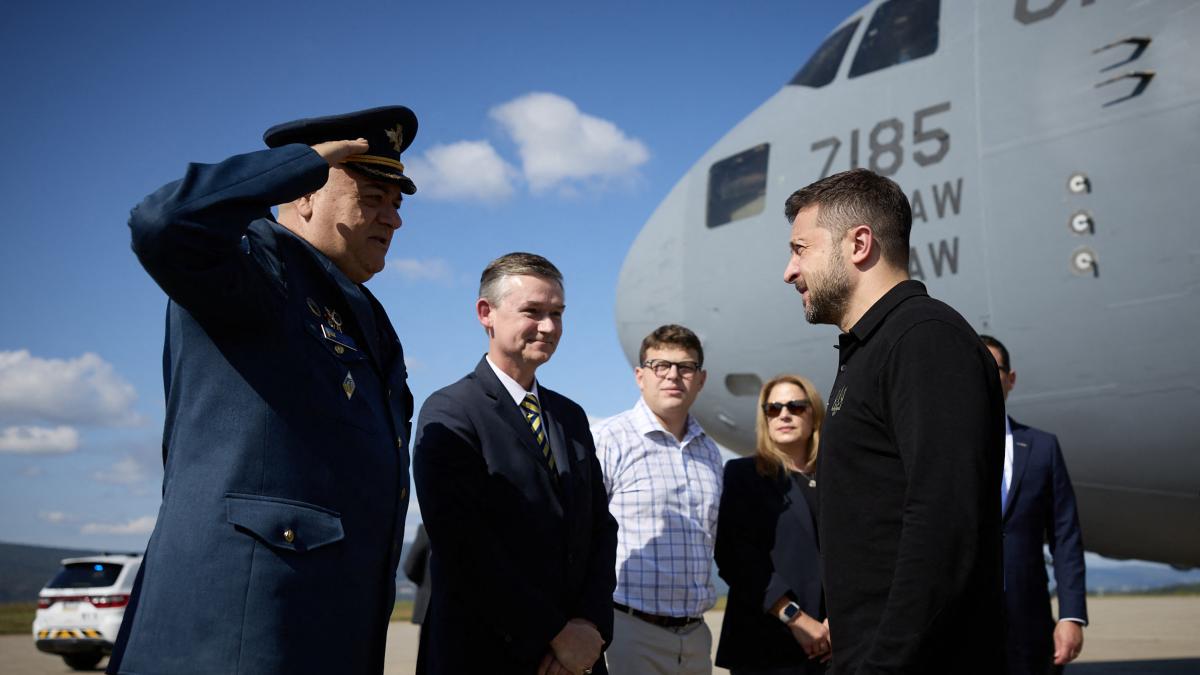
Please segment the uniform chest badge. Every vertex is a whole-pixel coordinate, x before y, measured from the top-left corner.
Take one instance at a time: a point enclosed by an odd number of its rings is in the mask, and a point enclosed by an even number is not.
[[[342,384],[342,387],[348,399],[350,399],[355,391],[356,387],[352,374],[348,372]]]
[[[357,352],[358,348],[352,338],[329,327],[328,325],[322,324],[320,328],[323,337],[334,345],[334,352],[340,355],[344,354],[347,349]]]
[[[833,416],[837,414],[837,412],[841,410],[844,400],[847,388],[845,385],[839,389],[829,410],[829,414]]]
[[[320,308],[316,302],[311,298],[306,298],[306,303],[308,308],[313,315],[319,318],[322,316]]]
[[[325,318],[330,326],[336,331],[340,333],[343,329],[342,324],[342,319],[336,310],[332,310],[327,307],[324,310]]]

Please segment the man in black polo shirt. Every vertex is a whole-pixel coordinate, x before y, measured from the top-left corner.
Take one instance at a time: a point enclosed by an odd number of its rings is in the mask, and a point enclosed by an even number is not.
[[[784,210],[792,226],[786,280],[802,294],[807,321],[839,326],[839,365],[822,431],[818,471],[823,576],[833,649],[832,673],[1002,673],[1003,643],[1000,510],[996,495],[1003,468],[1004,406],[995,363],[969,324],[951,307],[929,297],[923,284],[907,279],[911,209],[898,184],[860,168],[831,176],[791,194]]]

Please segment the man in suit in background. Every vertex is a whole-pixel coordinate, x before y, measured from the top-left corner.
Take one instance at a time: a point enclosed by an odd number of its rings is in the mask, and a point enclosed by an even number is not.
[[[431,572],[435,580],[418,658],[418,672],[430,674],[494,673],[572,675],[606,672],[602,653],[613,632],[612,594],[615,584],[616,523],[608,512],[607,498],[586,415],[576,403],[542,386],[535,378],[537,368],[551,359],[561,335],[564,298],[561,273],[545,257],[515,252],[491,262],[482,274],[476,316],[488,335],[488,351],[471,374],[429,396],[421,411],[414,449],[415,480],[422,514],[432,547]]]
[[[1052,434],[1030,427],[1007,417],[1004,469],[1001,491],[1007,631],[1007,662],[1009,675],[1022,675],[1062,670],[1062,666],[1078,657],[1083,643],[1083,628],[1087,623],[1085,571],[1082,540],[1073,489],[1057,438]],[[1016,378],[1006,347],[992,336],[982,335],[981,339],[996,360],[1005,400],[1015,384]],[[1053,560],[1060,619],[1055,622],[1051,614],[1042,544],[1048,543]]]

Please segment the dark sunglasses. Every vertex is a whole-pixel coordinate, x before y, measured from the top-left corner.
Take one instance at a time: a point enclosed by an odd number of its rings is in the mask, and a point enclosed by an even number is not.
[[[780,415],[785,406],[791,415],[800,415],[810,408],[810,403],[806,400],[792,400],[785,403],[773,402],[763,404],[762,409],[765,415],[769,418],[774,418]]]

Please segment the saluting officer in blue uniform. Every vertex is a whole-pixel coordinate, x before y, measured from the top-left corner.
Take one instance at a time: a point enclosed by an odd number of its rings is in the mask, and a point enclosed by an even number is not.
[[[392,237],[401,224],[399,202],[416,191],[399,159],[417,132],[417,120],[409,108],[395,106],[278,125],[263,135],[269,150],[235,156],[216,164],[190,164],[184,177],[148,196],[131,214],[132,246],[143,266],[169,296],[164,357],[166,416],[163,444],[165,471],[162,508],[107,672],[145,675],[164,673],[380,673],[409,494],[408,450],[413,405],[400,342],[382,306],[362,284],[382,269]]]

